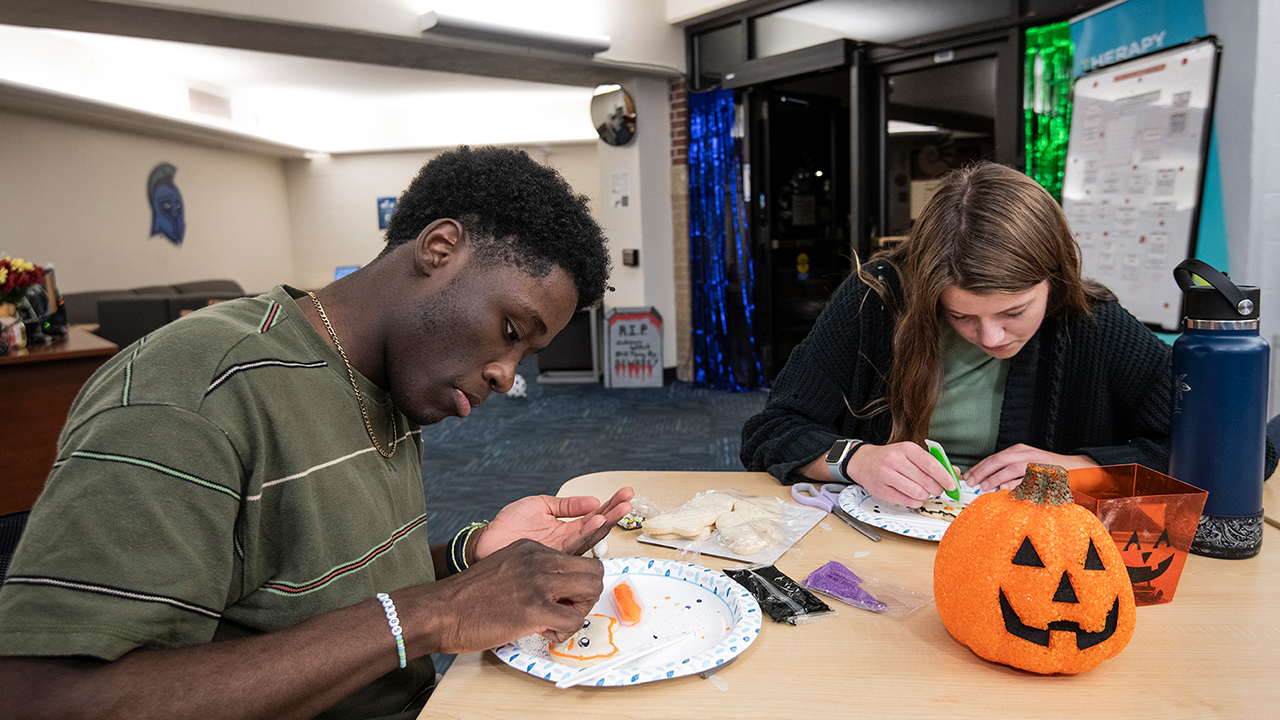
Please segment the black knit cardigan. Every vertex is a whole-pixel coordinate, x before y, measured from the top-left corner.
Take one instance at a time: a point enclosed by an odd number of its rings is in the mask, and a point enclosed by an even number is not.
[[[998,450],[1020,443],[1061,454],[1085,454],[1101,465],[1136,463],[1167,473],[1169,457],[1171,349],[1117,303],[1093,302],[1088,317],[1046,317],[1037,332],[1010,362],[995,445]],[[889,410],[867,416],[868,401],[886,396],[895,319],[881,297],[854,274],[837,290],[806,339],[796,347],[773,385],[765,408],[746,422],[742,434],[741,462],[750,471],[767,471],[788,485],[805,479],[796,471],[827,451],[836,438],[854,438],[885,445],[892,430]],[[872,261],[863,269],[883,281],[898,298],[903,292],[895,269],[885,261]],[[1267,443],[1266,477],[1276,468],[1276,451]]]

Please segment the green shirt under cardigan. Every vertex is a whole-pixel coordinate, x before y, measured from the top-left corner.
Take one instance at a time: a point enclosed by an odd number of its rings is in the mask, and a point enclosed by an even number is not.
[[[966,471],[978,462],[994,453],[997,440],[1000,411],[1010,361],[994,358],[958,334],[950,324],[944,320],[941,329],[940,345],[944,377],[940,394],[930,421],[929,438],[943,444],[950,461],[962,471]]]
[[[421,431],[394,409],[386,392],[357,375],[373,427],[386,448],[394,411],[401,443],[391,459],[383,459],[370,443],[343,360],[314,330],[293,300],[306,294],[281,285],[265,295],[220,303],[173,322],[121,351],[92,377],[77,398],[60,439],[56,464],[30,518],[0,594],[0,655],[88,656],[111,661],[136,648],[165,649],[258,635],[294,626],[309,618],[434,578],[421,476]],[[397,713],[422,703],[435,678],[429,656],[388,674],[332,709],[325,717],[369,717]],[[387,628],[387,655],[396,656],[393,636]]]

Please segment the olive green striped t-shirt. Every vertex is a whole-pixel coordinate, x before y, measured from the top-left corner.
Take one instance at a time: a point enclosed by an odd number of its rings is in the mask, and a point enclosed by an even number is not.
[[[313,330],[294,301],[305,294],[281,285],[265,295],[217,304],[169,324],[120,351],[81,390],[59,440],[57,460],[31,516],[0,593],[0,656],[89,656],[111,661],[136,648],[173,648],[273,632],[383,593],[433,579],[421,475],[421,436],[378,386],[357,375],[371,423],[384,447],[390,445],[393,412],[401,445],[390,460],[382,457],[370,442],[343,359]],[[355,717],[394,714],[435,679],[429,657],[386,675],[355,702],[335,708],[335,716]],[[388,629],[388,655],[397,652]]]

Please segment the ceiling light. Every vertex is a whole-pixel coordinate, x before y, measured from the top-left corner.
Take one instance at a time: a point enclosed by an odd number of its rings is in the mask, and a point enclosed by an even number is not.
[[[887,132],[891,134],[904,133],[940,132],[940,128],[936,126],[897,120],[888,120]]]
[[[457,39],[495,43],[505,45],[590,56],[608,50],[611,44],[611,37],[601,35],[573,35],[493,24],[453,15],[445,15],[435,11],[430,11],[420,16],[420,30],[426,34]]]

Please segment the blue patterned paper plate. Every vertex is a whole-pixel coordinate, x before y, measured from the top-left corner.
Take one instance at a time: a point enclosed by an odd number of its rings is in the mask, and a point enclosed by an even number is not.
[[[881,500],[858,485],[850,485],[842,491],[839,497],[840,507],[861,522],[901,535],[938,542],[949,526],[949,521],[920,514],[916,509]],[[960,488],[960,500],[965,506],[983,492],[961,483]]]
[[[615,644],[624,652],[658,638],[689,631],[693,637],[669,649],[645,656],[637,660],[641,667],[618,667],[589,686],[621,686],[638,684],[698,673],[726,663],[746,649],[757,637],[761,627],[761,612],[755,599],[741,586],[720,572],[686,562],[644,557],[603,559],[605,592],[592,612],[609,615],[614,614],[608,597],[613,585],[625,578],[630,580],[643,602],[642,620],[634,626],[619,625],[614,634]],[[554,662],[548,650],[548,640],[538,635],[532,635],[492,650],[498,658],[514,668],[553,682],[558,682],[578,672],[577,668]]]

